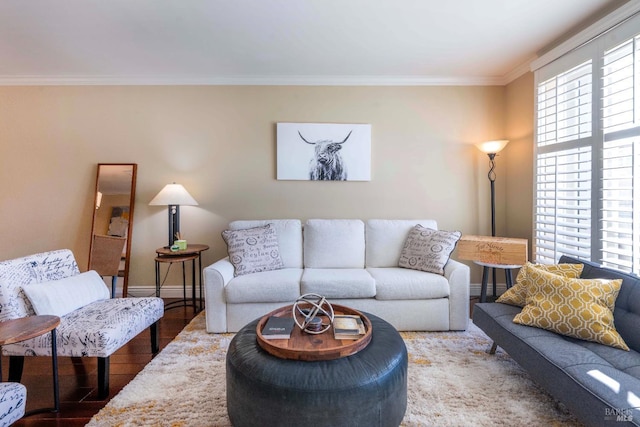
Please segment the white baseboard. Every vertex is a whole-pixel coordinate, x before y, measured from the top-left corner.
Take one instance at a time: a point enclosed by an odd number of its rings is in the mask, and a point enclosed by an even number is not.
[[[157,295],[155,285],[143,285],[139,286],[128,286],[128,296],[135,297],[149,297]],[[161,288],[160,296],[163,298],[183,298],[183,285],[178,285],[172,286],[166,285]],[[186,294],[187,298],[191,298],[191,286],[189,285],[186,290]],[[119,296],[122,294],[122,288],[118,287],[115,294]],[[196,295],[197,297],[200,289],[196,286]]]

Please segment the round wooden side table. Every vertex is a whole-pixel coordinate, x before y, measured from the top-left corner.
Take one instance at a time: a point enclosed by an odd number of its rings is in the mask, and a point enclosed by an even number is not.
[[[189,302],[186,295],[186,276],[185,263],[191,260],[192,268],[192,295],[191,302],[195,313],[203,308],[202,268],[201,253],[209,249],[209,245],[199,244],[188,244],[185,250],[171,251],[169,247],[164,247],[156,249],[155,265],[156,279],[156,296],[160,297],[161,280],[160,267],[161,263],[169,263],[169,265],[176,263],[182,263],[183,293],[183,300],[173,301],[165,306],[165,309],[169,309],[184,306]],[[196,305],[196,263],[198,272],[199,306]]]
[[[494,298],[497,297],[495,269],[504,269],[505,273],[506,288],[508,289],[513,286],[512,269],[516,269],[522,267],[522,265],[516,264],[503,264],[487,263],[479,261],[473,261],[476,264],[483,267],[483,272],[481,288],[480,302],[486,302],[486,297],[489,275],[489,271],[493,269],[493,294]]]
[[[49,411],[58,412],[59,408],[59,394],[58,371],[57,356],[56,329],[60,323],[60,317],[51,315],[39,315],[35,316],[29,316],[21,318],[8,320],[0,322],[0,348],[5,345],[16,343],[37,337],[48,332],[51,333],[52,367],[53,379],[54,408],[50,409],[46,408],[28,412],[24,415],[30,415],[40,412]],[[0,363],[0,381],[2,377],[2,368]]]

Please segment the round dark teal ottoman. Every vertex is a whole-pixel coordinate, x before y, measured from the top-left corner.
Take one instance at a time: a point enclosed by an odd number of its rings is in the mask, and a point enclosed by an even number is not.
[[[244,327],[235,335],[229,346],[226,362],[227,402],[229,418],[235,427],[252,426],[340,426],[395,427],[400,424],[405,414],[407,399],[407,372],[408,358],[405,343],[393,326],[376,316],[364,313],[371,320],[373,332],[371,341],[367,347],[352,356],[326,361],[301,361],[281,359],[267,353],[257,343],[256,328],[259,318]]]

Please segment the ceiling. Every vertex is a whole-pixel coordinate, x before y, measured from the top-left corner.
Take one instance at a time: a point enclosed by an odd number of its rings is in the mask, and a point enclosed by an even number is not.
[[[1,0],[0,5],[0,84],[341,84],[503,84],[524,71],[540,50],[627,1],[623,0],[215,0],[26,0]]]

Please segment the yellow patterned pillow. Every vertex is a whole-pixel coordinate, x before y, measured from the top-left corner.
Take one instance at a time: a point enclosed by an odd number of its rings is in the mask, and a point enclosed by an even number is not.
[[[528,288],[527,303],[520,313],[513,318],[514,323],[537,327],[575,338],[596,342],[629,351],[628,347],[615,328],[613,317],[613,309],[623,280],[585,279],[567,279],[539,269],[533,269],[528,272],[526,280]]]
[[[544,264],[535,264],[527,262],[520,270],[516,280],[516,284],[510,288],[497,299],[496,302],[512,305],[520,307],[524,307],[526,303],[527,293],[527,287],[524,282],[530,269],[540,269],[567,278],[579,278],[584,266],[583,264],[554,264],[550,265]]]

